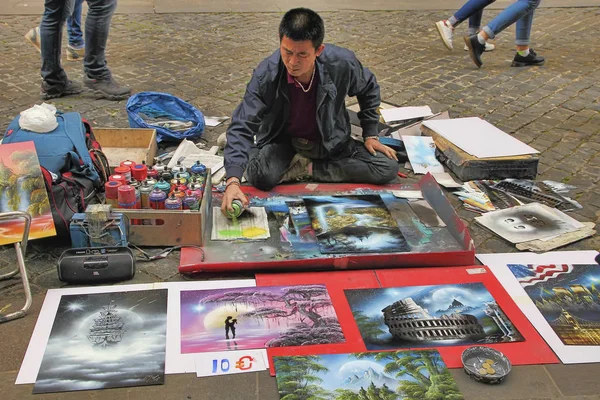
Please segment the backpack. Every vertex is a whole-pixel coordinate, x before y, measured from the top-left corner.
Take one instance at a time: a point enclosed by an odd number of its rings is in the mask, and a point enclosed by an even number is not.
[[[91,126],[76,111],[57,115],[58,127],[49,133],[37,133],[21,129],[19,125],[19,115],[10,123],[1,143],[16,143],[30,141],[34,141],[49,198],[53,219],[58,236],[69,236],[70,230],[70,221],[74,213],[85,212],[87,205],[101,202],[101,194],[110,173],[109,163],[94,135]]]

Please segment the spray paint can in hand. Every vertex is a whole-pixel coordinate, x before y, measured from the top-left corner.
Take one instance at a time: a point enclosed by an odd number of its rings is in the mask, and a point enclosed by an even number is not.
[[[234,218],[238,218],[244,211],[243,203],[239,200],[235,198],[232,202],[231,206],[234,210],[230,212],[228,208],[226,212],[228,218],[232,219]]]
[[[168,210],[181,210],[182,208],[182,202],[181,198],[175,197],[175,195],[171,193],[171,196],[165,200],[165,209]]]
[[[165,201],[167,197],[166,193],[160,189],[156,188],[149,194],[149,204],[151,209],[160,210],[166,209],[165,208]]]

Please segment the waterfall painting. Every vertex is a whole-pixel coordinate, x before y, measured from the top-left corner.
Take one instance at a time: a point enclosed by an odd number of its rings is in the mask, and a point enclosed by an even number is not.
[[[299,285],[295,286],[257,287],[226,289],[181,291],[181,353],[193,353],[230,350],[236,350],[337,343],[345,342],[344,336],[325,285]]]
[[[44,393],[152,385],[163,384],[166,352],[167,302],[167,289],[67,295],[61,297],[54,321],[34,387],[33,393]]]
[[[4,144],[0,145],[0,212],[20,211],[29,213],[32,218],[29,240],[53,236],[56,234],[49,201],[33,141],[24,143]],[[15,243],[22,239],[24,223],[22,219],[0,221],[0,245]]]
[[[323,196],[303,197],[322,254],[351,253],[378,253],[405,252],[409,250],[405,239],[398,227],[397,223],[390,213],[385,204],[379,195],[350,195],[346,196]]]

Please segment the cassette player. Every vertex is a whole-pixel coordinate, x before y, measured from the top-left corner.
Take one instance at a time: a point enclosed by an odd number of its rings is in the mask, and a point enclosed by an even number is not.
[[[58,261],[57,267],[58,277],[60,281],[76,284],[88,284],[114,282],[131,279],[135,276],[135,257],[129,248],[125,247],[96,247],[94,248],[74,248],[64,251]]]

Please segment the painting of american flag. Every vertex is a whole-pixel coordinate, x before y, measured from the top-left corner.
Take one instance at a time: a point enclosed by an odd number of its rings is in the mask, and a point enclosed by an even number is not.
[[[557,264],[542,265],[508,264],[508,267],[555,333],[565,345],[600,346],[600,265],[596,264],[585,265]]]

